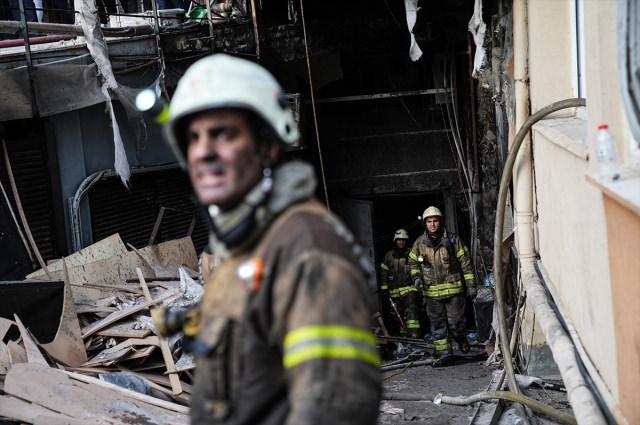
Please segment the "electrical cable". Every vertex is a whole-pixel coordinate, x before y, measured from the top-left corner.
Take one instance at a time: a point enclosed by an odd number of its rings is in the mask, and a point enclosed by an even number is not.
[[[320,168],[327,209],[330,209],[329,195],[327,187],[325,171],[320,140],[319,129],[317,118],[316,106],[316,102],[313,85],[313,80],[312,76],[307,37],[306,22],[304,12],[303,0],[300,0],[301,15],[304,39],[305,51],[309,82],[313,119],[317,145],[318,151]]]
[[[6,145],[6,141],[2,138],[2,145],[6,169],[10,182],[10,184],[19,215],[27,237],[33,251],[41,267],[50,281],[51,279],[51,275],[46,264],[43,259],[40,253],[36,243],[33,237],[24,211],[22,205],[14,177]]]

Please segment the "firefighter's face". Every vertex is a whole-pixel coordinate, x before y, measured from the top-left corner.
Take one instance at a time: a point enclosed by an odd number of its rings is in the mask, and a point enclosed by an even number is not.
[[[408,240],[404,239],[400,238],[395,240],[395,244],[398,249],[403,249],[406,247],[407,241]]]
[[[435,233],[439,231],[441,223],[440,217],[436,216],[432,216],[434,217],[427,217],[425,221],[427,229],[429,233]]]
[[[187,131],[187,155],[188,171],[196,194],[200,202],[206,206],[214,204],[224,210],[230,209],[239,203],[243,198],[261,179],[264,167],[275,157],[277,148],[257,144],[245,114],[236,110],[223,109],[204,112],[193,118],[189,124]]]

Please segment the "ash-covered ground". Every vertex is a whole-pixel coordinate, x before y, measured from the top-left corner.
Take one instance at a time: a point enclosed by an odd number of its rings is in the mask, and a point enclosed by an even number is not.
[[[382,402],[379,421],[379,425],[391,425],[409,423],[417,425],[423,424],[436,425],[443,424],[468,425],[475,412],[475,406],[463,406],[435,405],[432,401],[437,392],[452,396],[463,395],[467,396],[486,390],[490,382],[494,368],[485,366],[483,361],[475,361],[468,363],[455,365],[439,368],[424,366],[406,369],[405,371],[396,370],[383,373],[384,392],[388,394],[408,393],[423,396],[424,401],[406,401],[388,400]]]

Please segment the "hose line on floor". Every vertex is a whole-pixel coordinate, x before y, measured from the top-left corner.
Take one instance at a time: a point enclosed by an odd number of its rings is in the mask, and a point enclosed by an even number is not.
[[[570,425],[577,425],[576,419],[571,415],[562,412],[536,400],[525,396],[521,394],[515,394],[509,391],[491,391],[478,393],[467,397],[461,396],[455,397],[445,396],[441,394],[436,395],[434,399],[434,404],[445,404],[461,406],[467,405],[482,401],[497,399],[507,400],[528,406],[534,411],[545,415],[560,423]]]

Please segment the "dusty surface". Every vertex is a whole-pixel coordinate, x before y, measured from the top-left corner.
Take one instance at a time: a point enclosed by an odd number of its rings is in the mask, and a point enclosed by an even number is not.
[[[431,400],[439,392],[449,396],[470,395],[487,389],[494,369],[490,367],[485,367],[482,360],[469,363],[441,368],[434,368],[427,366],[408,369],[400,374],[398,370],[383,373],[384,391],[391,394],[408,393],[424,395],[424,402],[387,400],[382,403],[379,424],[386,425],[410,423],[418,425],[423,424],[435,425],[442,424],[465,425],[469,423],[475,412],[475,406],[457,407],[459,406],[434,405]]]

